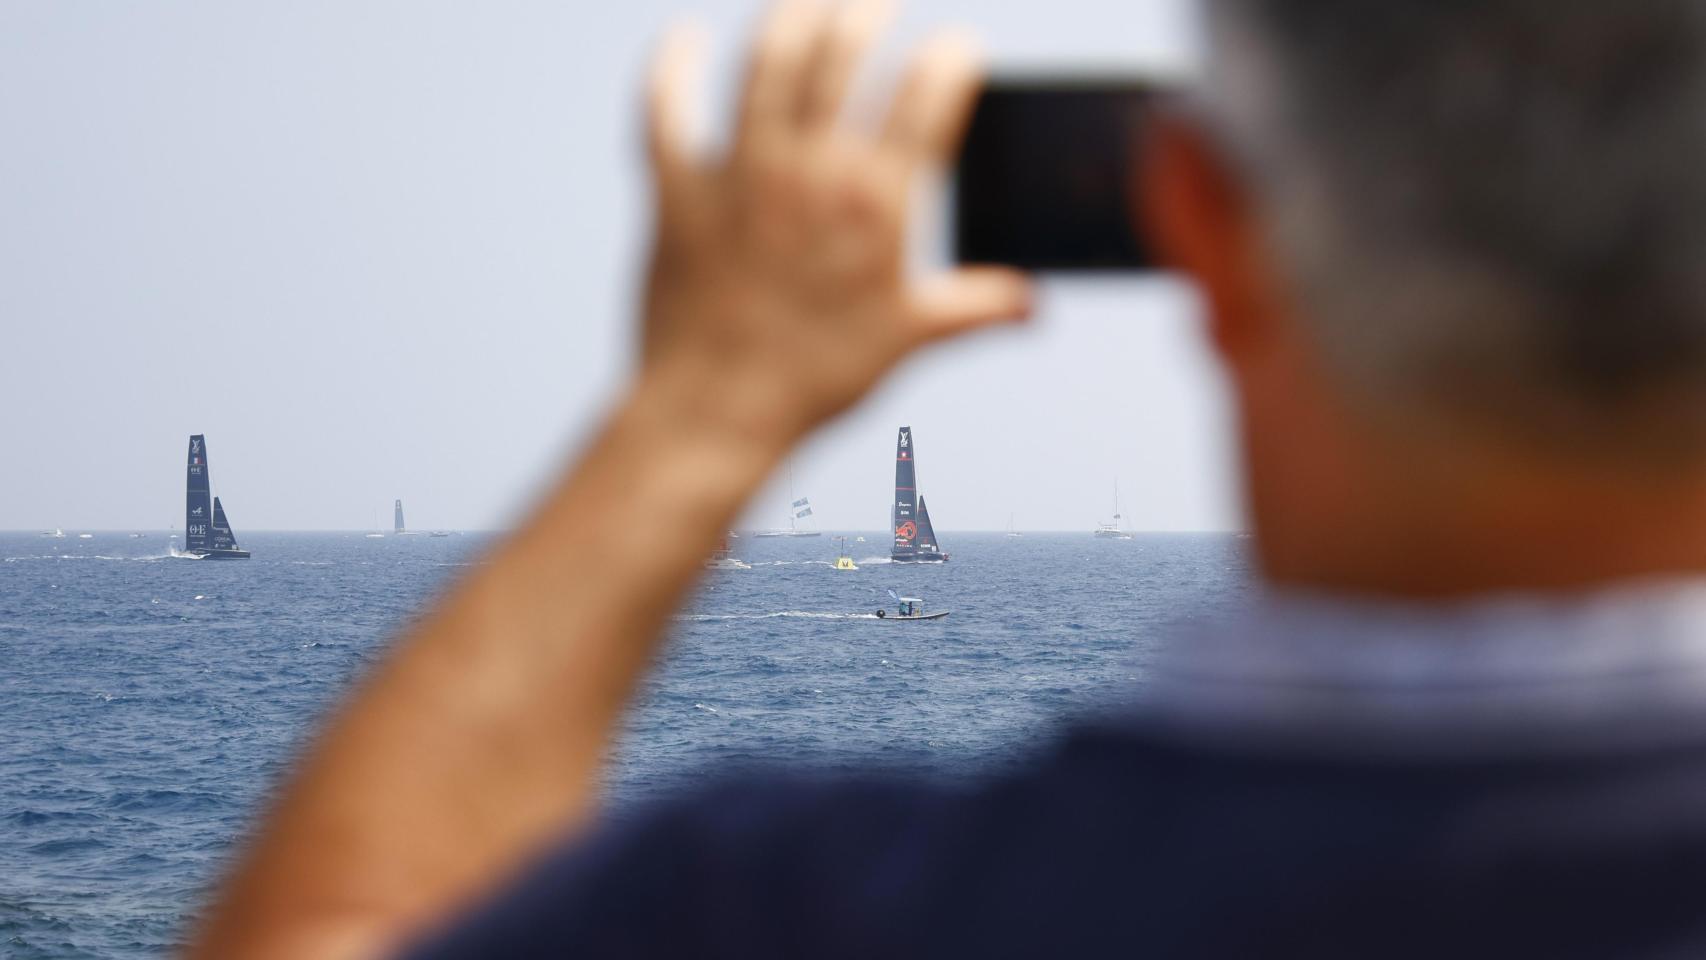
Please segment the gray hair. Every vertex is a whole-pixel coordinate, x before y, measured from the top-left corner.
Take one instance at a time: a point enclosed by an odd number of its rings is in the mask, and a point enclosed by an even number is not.
[[[1211,115],[1257,201],[1278,262],[1330,367],[1349,384],[1379,398],[1505,420],[1505,426],[1566,441],[1586,439],[1669,456],[1706,454],[1706,3],[1687,0],[1208,0],[1211,48],[1206,95]]]

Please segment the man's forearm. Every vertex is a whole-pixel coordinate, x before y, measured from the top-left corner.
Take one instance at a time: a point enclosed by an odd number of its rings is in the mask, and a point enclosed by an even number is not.
[[[768,413],[769,397],[748,397],[748,411],[703,402],[709,379],[690,375],[647,378],[632,392],[577,468],[522,528],[403,639],[351,707],[310,752],[305,768],[231,888],[199,955],[241,957],[249,943],[324,945],[320,922],[349,932],[346,915],[403,916],[418,924],[506,873],[536,845],[584,819],[593,804],[597,770],[622,707],[705,556],[792,439]],[[351,943],[351,956],[386,947],[387,943]]]

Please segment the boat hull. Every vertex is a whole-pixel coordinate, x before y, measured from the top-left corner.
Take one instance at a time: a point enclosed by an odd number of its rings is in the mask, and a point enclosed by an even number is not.
[[[893,615],[873,618],[879,621],[886,622],[905,622],[938,620],[948,617],[952,611],[943,611],[911,616],[897,616]]]
[[[233,550],[219,550],[210,549],[206,550],[198,550],[186,551],[187,555],[206,560],[235,560],[248,559],[252,556],[249,551],[237,549]]]
[[[949,561],[949,556],[945,554],[930,556],[898,557],[891,557],[891,562],[899,564],[932,564],[945,563]]]

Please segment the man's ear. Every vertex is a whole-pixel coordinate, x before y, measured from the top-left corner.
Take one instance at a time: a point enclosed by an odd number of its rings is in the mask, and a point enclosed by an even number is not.
[[[1157,111],[1147,118],[1142,157],[1138,170],[1139,225],[1165,264],[1187,273],[1200,284],[1207,302],[1210,337],[1223,358],[1232,363],[1271,342],[1277,302],[1251,206],[1245,193],[1209,139],[1185,119]]]

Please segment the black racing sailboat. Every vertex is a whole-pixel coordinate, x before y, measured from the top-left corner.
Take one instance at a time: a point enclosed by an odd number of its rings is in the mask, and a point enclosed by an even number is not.
[[[405,523],[402,500],[398,499],[394,501],[394,536],[413,536],[418,535],[418,531],[407,530]]]
[[[211,495],[210,473],[204,435],[191,435],[187,462],[185,554],[205,559],[248,559],[251,553],[239,548],[220,500]]]
[[[940,549],[923,499],[917,489],[915,450],[910,427],[899,428],[896,457],[895,490],[891,519],[894,537],[891,559],[898,563],[929,562],[946,562],[950,557]]]

